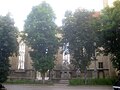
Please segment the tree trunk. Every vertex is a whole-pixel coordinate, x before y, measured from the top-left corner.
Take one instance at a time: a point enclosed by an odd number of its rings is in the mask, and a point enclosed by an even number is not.
[[[45,84],[45,73],[41,73],[42,79],[42,84]]]
[[[49,70],[49,80],[51,80],[51,70]]]
[[[34,83],[36,80],[36,69],[34,72]]]
[[[87,84],[87,68],[85,68],[84,75],[85,84]]]

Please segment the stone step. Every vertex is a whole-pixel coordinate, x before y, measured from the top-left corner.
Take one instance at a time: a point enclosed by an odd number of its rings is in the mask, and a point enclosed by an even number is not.
[[[69,84],[69,80],[61,80],[60,79],[59,84]]]

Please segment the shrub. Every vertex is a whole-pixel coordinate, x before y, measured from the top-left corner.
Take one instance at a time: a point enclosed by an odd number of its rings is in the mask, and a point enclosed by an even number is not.
[[[87,79],[86,81],[86,85],[113,85],[115,83],[116,79],[112,78],[105,78],[101,79]],[[85,80],[84,79],[76,78],[77,79],[73,79],[69,80],[69,85],[85,85]]]

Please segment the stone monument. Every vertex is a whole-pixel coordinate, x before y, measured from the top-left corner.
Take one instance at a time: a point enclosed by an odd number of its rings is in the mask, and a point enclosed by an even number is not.
[[[61,79],[65,80],[70,79],[70,70],[69,66],[70,62],[70,58],[69,49],[68,50],[69,43],[65,44],[64,42],[63,51],[63,59],[62,66],[61,75]]]

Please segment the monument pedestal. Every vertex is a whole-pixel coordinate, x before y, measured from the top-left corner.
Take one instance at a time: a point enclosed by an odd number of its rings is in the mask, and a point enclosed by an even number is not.
[[[69,64],[67,62],[67,61],[63,63],[61,73],[61,79],[66,80],[70,79],[70,71]]]
[[[70,71],[62,71],[61,78],[61,79],[65,80],[70,79]]]

